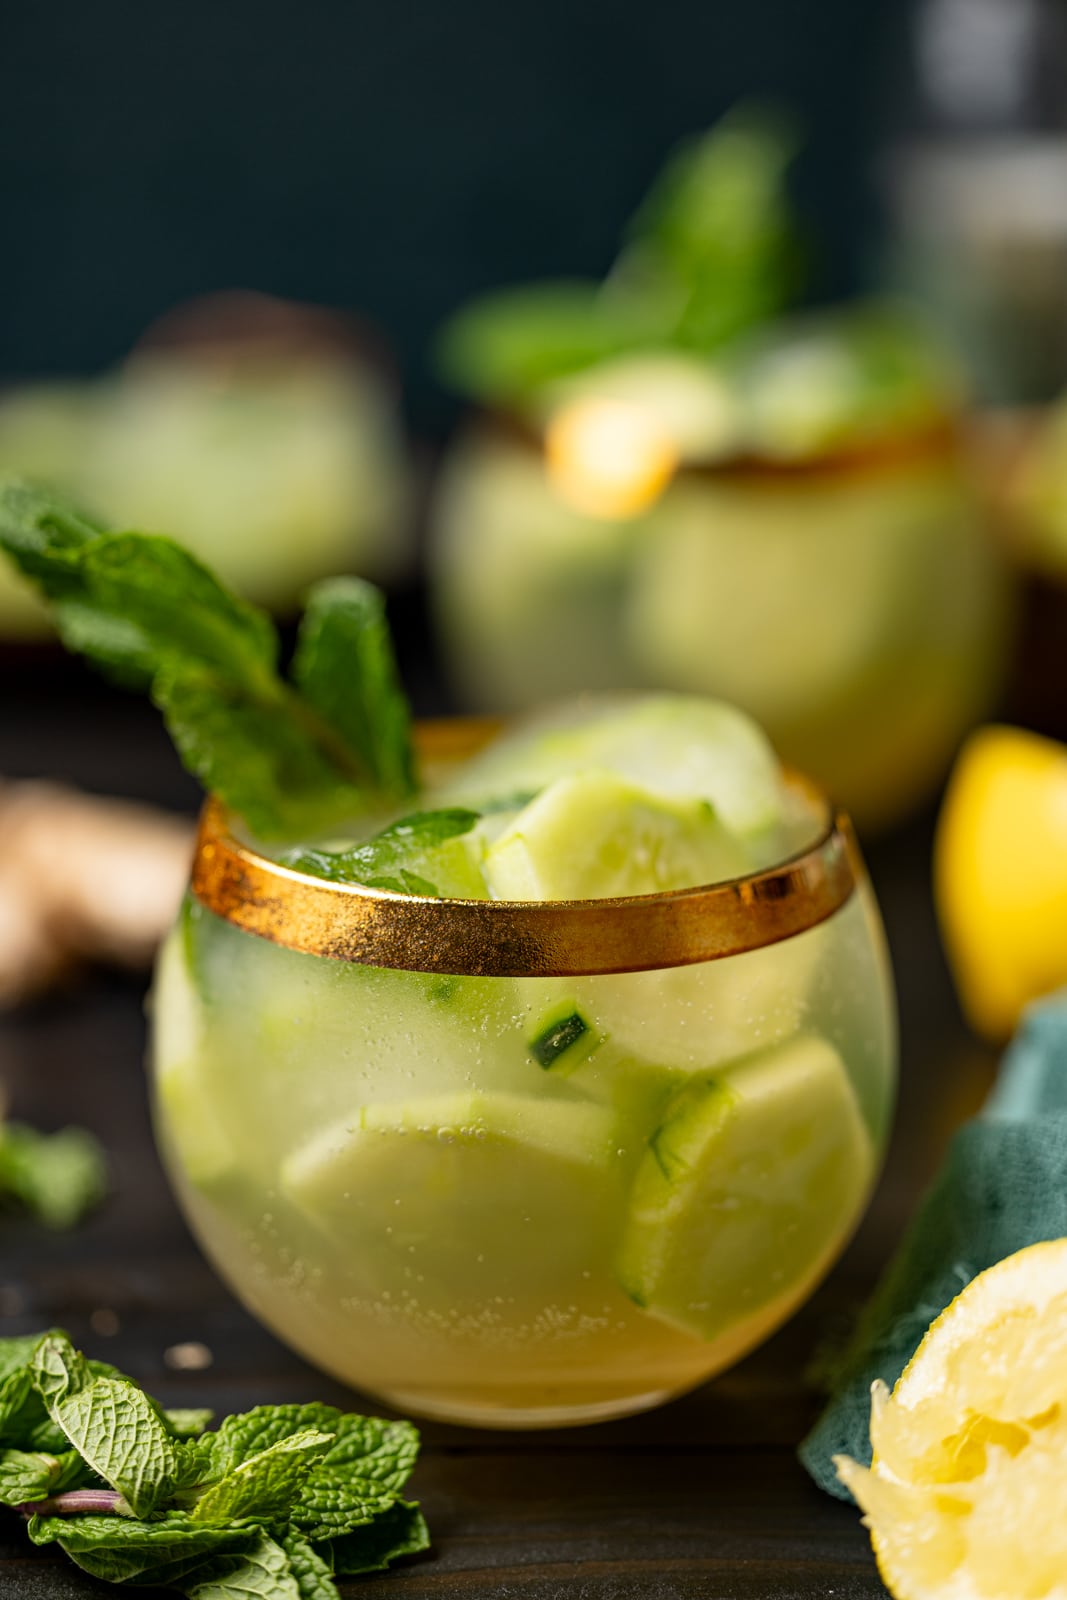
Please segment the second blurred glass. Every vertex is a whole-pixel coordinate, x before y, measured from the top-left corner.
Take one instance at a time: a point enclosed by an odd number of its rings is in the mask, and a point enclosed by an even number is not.
[[[961,736],[994,698],[1001,674],[1008,605],[1006,586],[962,459],[957,436],[957,398],[914,331],[866,311],[787,326],[725,365],[672,355],[609,362],[556,390],[540,427],[494,417],[467,431],[446,467],[437,510],[433,564],[440,620],[457,684],[470,708],[511,711],[572,690],[658,687],[720,695],[743,707],[767,728],[783,756],[813,772],[867,827],[885,825],[920,800],[942,775]]]

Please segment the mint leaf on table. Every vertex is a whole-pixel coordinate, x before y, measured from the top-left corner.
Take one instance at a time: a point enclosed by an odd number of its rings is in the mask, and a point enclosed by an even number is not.
[[[255,1525],[220,1527],[194,1523],[185,1512],[171,1511],[150,1522],[113,1514],[33,1515],[27,1528],[32,1541],[38,1545],[57,1543],[86,1573],[114,1583],[142,1583],[161,1586],[176,1582],[211,1558],[244,1552],[257,1546],[263,1530]]]
[[[178,1468],[174,1443],[153,1402],[139,1387],[126,1378],[94,1375],[84,1357],[74,1350],[67,1336],[53,1333],[42,1340],[33,1357],[33,1382],[51,1417],[93,1472],[111,1486],[135,1517],[146,1518],[174,1491]]]
[[[64,643],[125,681],[147,681],[184,763],[208,790],[216,793],[264,840],[326,830],[367,810],[394,804],[411,793],[413,764],[407,711],[398,683],[382,607],[374,591],[354,580],[328,583],[312,595],[295,662],[296,684],[279,674],[279,638],[268,614],[230,593],[203,564],[177,543],[161,536],[107,530],[47,492],[0,480],[0,545],[50,602]]]
[[[289,1557],[283,1548],[266,1534],[262,1533],[246,1552],[217,1556],[191,1572],[176,1584],[190,1600],[301,1600],[301,1589],[291,1567]]]
[[[333,1580],[334,1564],[317,1551],[308,1540],[298,1533],[291,1530],[278,1540],[288,1558],[290,1570],[298,1589],[300,1600],[337,1600],[337,1591]]]
[[[339,1576],[355,1576],[387,1569],[395,1561],[405,1556],[417,1554],[430,1547],[430,1533],[419,1507],[400,1501],[370,1524],[331,1541],[334,1572]]]
[[[0,1199],[13,1199],[48,1227],[62,1230],[75,1224],[103,1198],[107,1187],[107,1167],[101,1145],[87,1130],[69,1127],[48,1135],[19,1122],[0,1123]]]
[[[427,1548],[430,1537],[420,1511],[401,1497],[418,1452],[418,1433],[410,1423],[355,1416],[322,1404],[266,1406],[226,1418],[216,1432],[194,1433],[205,1421],[203,1412],[166,1412],[133,1382],[106,1364],[85,1359],[59,1329],[33,1339],[0,1340],[0,1502],[24,1513],[33,1542],[58,1544],[83,1570],[104,1581],[175,1589],[193,1600],[339,1600],[333,1576],[383,1570],[395,1560]],[[49,1429],[62,1448],[34,1447],[29,1441]]]
[[[0,1339],[0,1429],[2,1425],[4,1384],[15,1375],[28,1375],[29,1365],[34,1352],[42,1337],[47,1337],[47,1333],[25,1336],[11,1336]]]
[[[232,1414],[224,1419],[217,1430],[204,1436],[197,1446],[205,1455],[206,1470],[215,1482],[235,1472],[242,1463],[283,1441],[312,1430],[333,1436],[344,1414],[334,1407],[317,1403],[264,1405],[244,1413]]]
[[[28,1452],[12,1449],[0,1449],[0,1504],[19,1505],[27,1501],[42,1499],[54,1492],[61,1492],[78,1484],[87,1476],[81,1457],[73,1449],[57,1456],[42,1452]]]
[[[194,1521],[225,1522],[246,1518],[272,1523],[287,1519],[309,1473],[322,1459],[333,1442],[334,1435],[314,1429],[305,1429],[281,1439],[243,1461],[224,1477],[206,1489],[197,1500],[191,1512]]]
[[[303,849],[287,852],[281,859],[283,863],[303,872],[338,882],[358,883],[370,887],[403,893],[436,896],[440,893],[434,882],[411,870],[412,863],[421,865],[426,854],[449,840],[467,833],[479,819],[479,813],[461,807],[422,812],[400,819],[361,845],[342,851]]]
[[[393,1506],[418,1457],[419,1433],[410,1423],[352,1416],[340,1418],[331,1447],[304,1485],[291,1513],[293,1524],[314,1540],[333,1539],[369,1523]]]
[[[162,1410],[162,1418],[174,1437],[180,1439],[191,1439],[201,1436],[209,1425],[213,1417],[213,1412],[206,1408],[181,1408]]]

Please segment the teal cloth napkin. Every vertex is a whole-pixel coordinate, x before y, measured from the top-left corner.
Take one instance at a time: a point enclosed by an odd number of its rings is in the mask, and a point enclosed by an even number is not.
[[[832,1398],[799,1450],[801,1461],[820,1488],[844,1500],[852,1499],[836,1477],[831,1457],[840,1453],[870,1463],[869,1425],[871,1384],[879,1377],[892,1387],[934,1319],[975,1275],[1012,1253],[1035,1242],[1067,1236],[1067,990],[1029,1009],[1002,1063],[997,1083],[980,1115],[957,1131],[941,1170],[862,1315],[848,1349],[836,1368]]]

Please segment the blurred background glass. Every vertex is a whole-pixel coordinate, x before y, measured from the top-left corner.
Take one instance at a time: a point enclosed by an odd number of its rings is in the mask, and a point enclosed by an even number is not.
[[[965,366],[923,317],[871,296],[797,316],[805,237],[786,185],[796,138],[780,116],[744,105],[674,152],[625,231],[620,251],[604,281],[533,285],[476,300],[448,323],[439,349],[443,371],[483,412],[443,472],[431,565],[449,661],[465,699],[480,710],[519,711],[578,685],[593,690],[671,689],[711,694],[741,705],[765,727],[784,757],[818,777],[864,827],[895,821],[939,780],[963,732],[992,704],[1000,686],[1008,617],[1008,584],[960,445],[968,395]]]
[[[283,614],[296,613],[302,591],[315,579],[350,569],[382,582],[403,573],[408,546],[407,471],[393,377],[380,353],[351,318],[248,291],[201,297],[158,319],[119,368],[92,379],[36,380],[0,393],[0,468],[57,486],[112,525],[169,533],[182,541],[241,592]],[[5,565],[0,572],[0,634],[30,636],[48,626],[30,588]]]

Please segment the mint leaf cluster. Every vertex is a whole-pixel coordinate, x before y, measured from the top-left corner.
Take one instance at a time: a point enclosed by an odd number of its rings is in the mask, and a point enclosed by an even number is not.
[[[380,592],[355,577],[329,580],[312,591],[288,679],[279,670],[279,638],[269,615],[228,591],[207,567],[171,539],[142,533],[113,532],[51,493],[11,480],[0,482],[0,545],[49,600],[63,641],[125,684],[147,684],[185,765],[209,792],[217,793],[264,840],[303,836],[333,827],[366,810],[398,803],[414,789],[409,708],[399,683]]]
[[[50,1228],[63,1229],[74,1225],[103,1198],[107,1185],[106,1161],[100,1143],[86,1130],[70,1126],[48,1135],[20,1122],[0,1122],[0,1202],[13,1202]]]
[[[417,1457],[419,1438],[411,1423],[356,1416],[320,1404],[265,1406],[226,1418],[216,1431],[206,1432],[209,1412],[167,1412],[132,1380],[106,1364],[84,1358],[61,1331],[0,1341],[0,1503],[26,1517],[29,1537],[39,1545],[55,1543],[83,1570],[104,1581],[170,1588],[197,1600],[338,1600],[335,1577],[383,1570],[399,1557],[426,1549],[430,1538],[420,1510],[401,1496]]]

